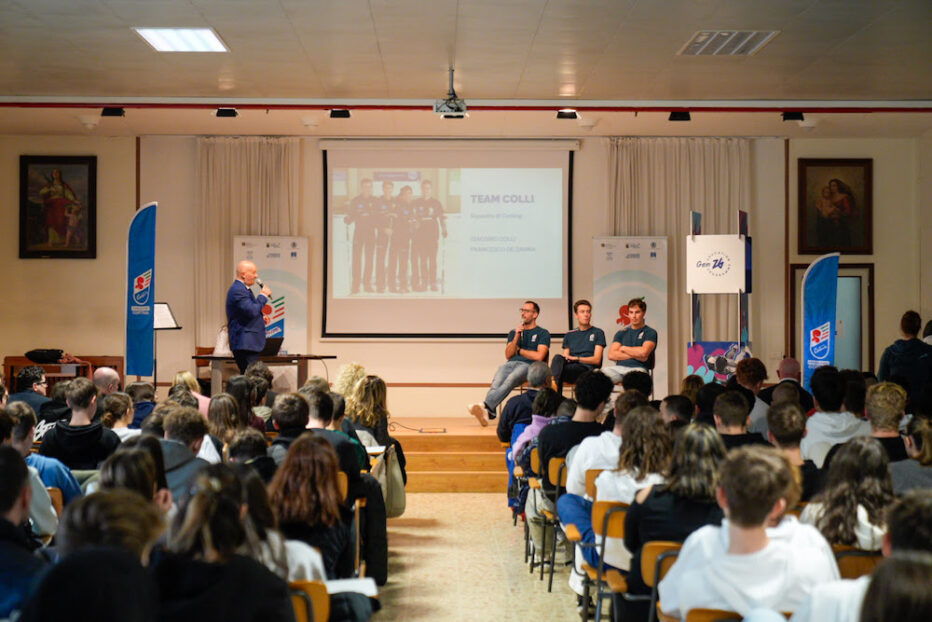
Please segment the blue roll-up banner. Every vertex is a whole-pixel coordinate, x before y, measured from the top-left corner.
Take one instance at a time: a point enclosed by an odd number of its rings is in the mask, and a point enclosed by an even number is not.
[[[837,289],[839,262],[839,253],[832,253],[818,258],[807,269],[803,276],[802,287],[803,327],[802,343],[803,385],[806,389],[810,390],[810,380],[814,370],[821,366],[834,364],[835,350]]]
[[[125,370],[127,375],[152,376],[154,360],[154,308],[156,216],[157,203],[153,202],[144,206],[137,211],[129,227],[127,242],[127,283],[126,348],[126,366]]]

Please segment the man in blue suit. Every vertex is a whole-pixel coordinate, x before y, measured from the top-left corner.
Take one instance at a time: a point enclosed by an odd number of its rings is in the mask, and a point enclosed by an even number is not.
[[[256,283],[258,277],[256,265],[250,261],[241,261],[237,266],[237,278],[228,290],[226,301],[226,309],[230,347],[240,372],[244,373],[247,366],[256,359],[265,346],[265,325],[262,312],[263,307],[271,296],[271,290],[260,282],[261,289],[258,297],[254,296],[250,288]]]

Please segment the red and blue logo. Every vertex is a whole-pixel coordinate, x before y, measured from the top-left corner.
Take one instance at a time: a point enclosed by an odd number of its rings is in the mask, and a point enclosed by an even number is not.
[[[136,304],[140,305],[144,305],[148,303],[150,291],[150,287],[152,275],[152,269],[150,269],[135,278],[133,282],[133,299]]]
[[[829,353],[831,341],[831,325],[829,321],[811,330],[809,334],[809,347],[811,355],[817,359],[825,359]]]
[[[266,337],[280,337],[284,335],[285,311],[285,297],[281,296],[273,300],[268,301],[264,306],[262,310],[263,318],[266,328]]]

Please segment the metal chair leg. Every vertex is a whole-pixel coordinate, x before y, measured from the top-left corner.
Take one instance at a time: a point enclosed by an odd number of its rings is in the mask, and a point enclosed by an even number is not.
[[[556,524],[552,525],[553,537],[551,552],[550,566],[549,573],[548,592],[552,592],[552,587],[555,564],[556,551],[557,541],[557,533]]]
[[[544,562],[546,555],[546,544],[547,522],[545,521],[543,522],[542,545],[540,559],[540,575],[539,580],[543,581],[544,573]]]

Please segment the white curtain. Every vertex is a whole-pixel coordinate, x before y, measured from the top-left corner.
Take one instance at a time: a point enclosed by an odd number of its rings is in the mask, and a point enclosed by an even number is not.
[[[613,138],[611,145],[609,176],[611,181],[611,213],[614,235],[667,236],[669,247],[669,334],[659,338],[669,340],[670,392],[677,392],[686,370],[686,344],[690,339],[690,299],[685,288],[685,239],[690,231],[689,211],[702,212],[702,234],[737,234],[737,209],[751,211],[751,183],[750,140],[741,138]],[[705,340],[738,339],[738,304],[736,295],[702,295],[703,336]],[[666,388],[659,388],[664,395]]]
[[[196,261],[195,272],[196,344],[213,346],[219,328],[226,322],[224,309],[226,292],[234,277],[232,242],[235,235],[297,235],[300,189],[300,143],[298,138],[244,137],[207,137],[198,139],[198,209],[194,219],[197,229],[195,253]]]

